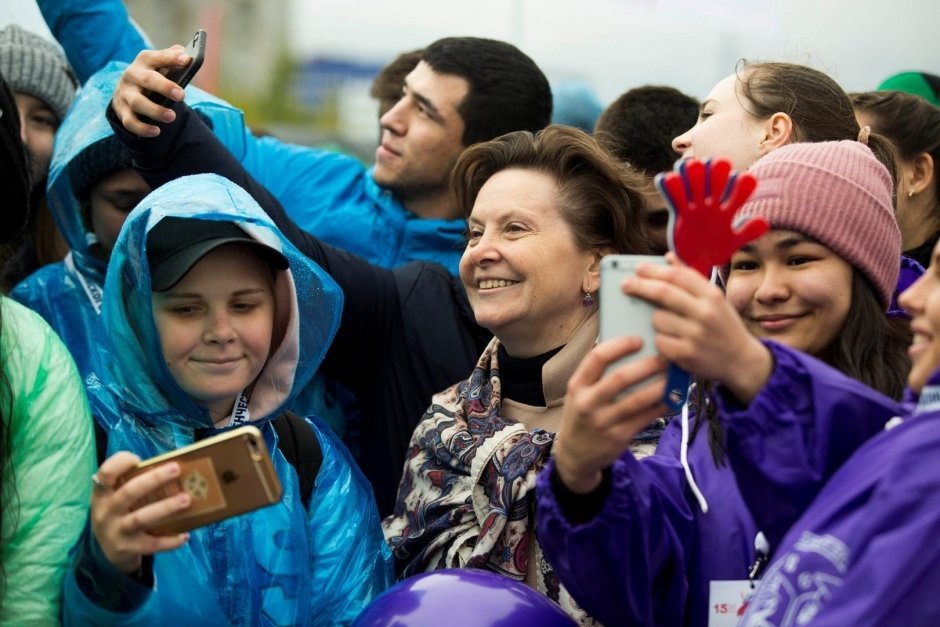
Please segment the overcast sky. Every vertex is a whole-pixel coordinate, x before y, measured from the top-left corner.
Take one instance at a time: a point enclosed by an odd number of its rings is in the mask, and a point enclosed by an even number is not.
[[[940,74],[940,4],[935,0],[544,0],[477,0],[470,2],[431,0],[289,0],[294,8],[291,38],[298,50],[307,53],[340,52],[371,60],[389,58],[400,51],[420,47],[438,38],[451,35],[478,35],[511,41],[533,57],[553,81],[565,78],[585,78],[606,103],[630,87],[650,83],[670,84],[702,99],[713,84],[733,71],[737,58],[787,60],[811,65],[829,73],[849,91],[872,89],[884,78],[900,70],[918,69]]]
[[[714,83],[732,72],[738,58],[784,60],[807,64],[829,73],[849,91],[873,89],[886,77],[898,71],[916,69],[940,74],[940,2],[929,0],[480,0],[469,2],[441,0],[287,0],[292,11],[289,39],[298,56],[331,55],[382,63],[401,51],[421,47],[440,37],[455,35],[486,36],[513,42],[534,58],[553,82],[565,79],[584,79],[606,103],[631,87],[652,83],[672,85],[702,99]],[[0,24],[13,20],[36,23],[38,13],[31,0],[1,0]]]

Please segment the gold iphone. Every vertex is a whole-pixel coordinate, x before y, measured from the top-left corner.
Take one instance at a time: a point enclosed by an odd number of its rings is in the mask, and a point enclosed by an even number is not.
[[[244,426],[141,462],[119,480],[118,485],[160,465],[174,461],[180,464],[180,473],[178,477],[135,503],[133,510],[186,491],[191,495],[191,505],[147,530],[156,535],[176,534],[278,502],[282,495],[282,489],[261,433],[255,426]]]

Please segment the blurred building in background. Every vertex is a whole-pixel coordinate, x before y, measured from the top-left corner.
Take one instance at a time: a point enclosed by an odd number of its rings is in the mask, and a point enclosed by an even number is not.
[[[367,97],[372,74],[400,52],[424,47],[442,36],[463,35],[497,38],[515,44],[535,60],[555,87],[567,82],[580,82],[595,91],[602,105],[629,89],[644,84],[670,85],[702,100],[717,81],[731,73],[739,59],[788,61],[806,64],[828,73],[848,91],[871,91],[886,77],[908,69],[940,74],[940,59],[935,42],[936,0],[825,0],[587,0],[574,4],[569,0],[477,0],[471,3],[425,0],[124,0],[131,14],[158,47],[187,42],[198,26],[209,30],[209,56],[195,83],[243,108],[252,127],[302,144],[336,143],[370,163],[378,135],[377,104]],[[48,34],[34,0],[0,0],[0,27],[11,21]]]
[[[377,105],[368,95],[372,79],[382,66],[382,61],[370,62],[354,61],[341,56],[320,55],[300,60],[291,51],[288,40],[289,0],[125,0],[128,11],[156,47],[161,48],[177,43],[185,45],[197,28],[206,28],[208,45],[206,61],[193,83],[224,98],[245,111],[248,122],[257,132],[274,134],[289,141],[311,145],[326,145],[357,155],[365,161],[371,161],[378,138]]]

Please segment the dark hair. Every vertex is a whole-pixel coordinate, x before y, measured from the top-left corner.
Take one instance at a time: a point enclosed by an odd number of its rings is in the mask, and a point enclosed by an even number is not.
[[[4,200],[4,209],[0,218],[0,238],[4,244],[17,235],[27,219],[30,193],[30,179],[28,161],[21,139],[19,117],[14,98],[1,74],[0,76],[0,195]],[[11,461],[11,451],[13,408],[14,401],[5,360],[0,356],[0,521],[12,521],[12,528],[0,528],[0,546],[4,545],[13,534],[17,525],[18,512],[16,488]],[[0,582],[5,587],[6,573],[0,561]],[[0,298],[0,338],[2,338],[2,309],[5,305]],[[0,595],[1,603],[4,595]]]
[[[851,101],[856,110],[868,114],[871,118],[873,130],[893,141],[901,158],[908,161],[923,153],[927,153],[932,157],[934,164],[934,186],[936,194],[937,214],[940,214],[940,109],[921,97],[898,91],[881,91],[850,94]]]
[[[793,122],[793,142],[817,142],[859,139],[860,129],[850,97],[833,79],[821,71],[802,65],[783,62],[752,62],[742,59],[736,69],[736,76],[742,87],[742,92],[748,102],[742,104],[745,110],[759,118],[767,118],[778,112],[786,113]],[[891,141],[873,132],[865,141],[873,153],[888,168],[896,191],[900,170],[896,149]]]
[[[419,49],[400,54],[382,68],[372,81],[369,95],[380,102],[379,116],[381,116],[397,102],[401,97],[405,77],[412,71],[421,59],[423,50]]]
[[[14,98],[1,74],[0,76],[0,151],[2,151],[2,167],[0,167],[0,189],[2,194],[4,209],[0,214],[0,243],[6,243],[13,239],[27,222],[31,183],[29,171],[29,162],[26,150],[22,142],[18,112]]]
[[[578,245],[584,250],[610,248],[619,253],[644,254],[649,250],[642,196],[639,191],[645,183],[641,176],[609,155],[591,136],[576,128],[560,125],[552,125],[535,134],[525,131],[517,131],[469,148],[459,158],[451,177],[452,202],[465,216],[469,216],[481,187],[497,172],[510,168],[533,170],[551,175],[558,183],[559,211],[574,233]]]
[[[677,156],[671,145],[672,139],[695,125],[699,111],[699,101],[669,86],[654,86],[650,85],[631,89],[620,96],[603,111],[595,126],[594,135],[598,142],[619,159],[627,162],[650,177],[672,168]]]
[[[462,142],[466,146],[489,140],[509,132],[520,130],[539,131],[549,123],[552,110],[552,96],[548,80],[532,60],[513,45],[496,40],[470,37],[453,37],[438,40],[426,48],[421,57],[435,72],[457,76],[466,80],[469,86],[468,93],[458,107],[458,111],[465,125]]]
[[[818,357],[834,368],[885,395],[897,400],[902,397],[911,363],[907,353],[911,340],[911,333],[908,319],[887,316],[870,281],[858,270],[853,268],[851,306],[838,334],[824,351]],[[710,386],[708,382],[702,382],[697,387],[693,402],[701,413],[704,406],[705,420],[698,420],[693,433],[697,432],[703,423],[709,423],[709,442],[714,460],[719,465],[724,463],[725,434],[715,414],[714,405],[706,400]]]

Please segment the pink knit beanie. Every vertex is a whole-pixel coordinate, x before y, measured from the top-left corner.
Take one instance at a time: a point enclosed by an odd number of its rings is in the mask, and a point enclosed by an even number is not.
[[[808,236],[827,247],[860,271],[869,279],[882,305],[887,308],[896,285],[900,269],[901,237],[894,213],[892,197],[893,185],[889,172],[867,146],[857,141],[846,140],[814,143],[795,143],[776,149],[757,161],[748,171],[758,179],[757,189],[739,211],[738,216],[763,215],[769,222],[772,229],[793,230]]]

